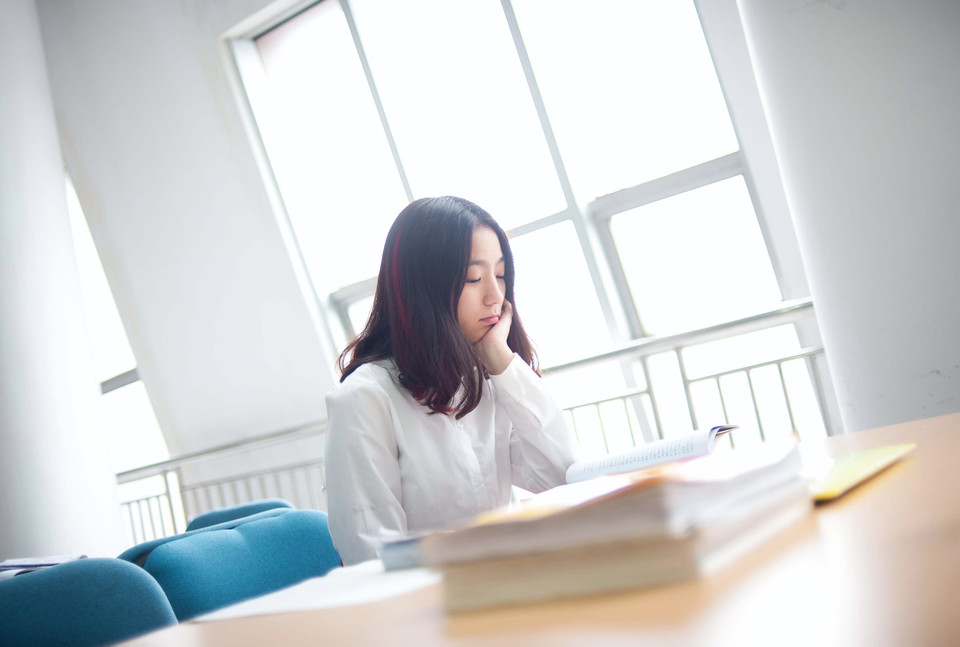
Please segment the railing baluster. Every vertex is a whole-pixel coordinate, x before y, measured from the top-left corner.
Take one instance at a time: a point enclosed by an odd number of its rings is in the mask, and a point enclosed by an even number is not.
[[[174,516],[174,533],[185,531],[186,521],[186,510],[184,506],[183,487],[182,469],[178,467],[168,474],[168,482],[171,478],[175,481],[175,489],[180,495],[178,499],[178,506],[172,513]],[[174,488],[169,489],[173,492]]]
[[[684,393],[688,411],[693,429],[699,429],[699,425],[693,403],[693,400],[690,388],[690,381],[687,375],[682,355],[683,347],[678,347],[675,352],[677,362],[683,386]]]
[[[765,440],[765,434],[758,404],[757,397],[753,382],[751,370],[745,371],[754,411],[756,416],[757,424],[761,439],[761,440]]]
[[[206,487],[197,491],[202,493],[203,497],[206,502],[206,506],[202,509],[198,508],[197,513],[198,515],[211,510],[215,508],[214,507],[212,501],[211,492],[210,488]]]
[[[198,495],[195,489],[185,485],[181,482],[181,492],[186,494],[190,502],[189,506],[187,505],[184,506],[184,530],[187,523],[195,517],[198,513],[199,504]]]
[[[148,504],[148,508],[150,512],[151,526],[155,538],[163,536],[162,526],[158,533],[158,527],[161,521],[159,504],[160,500],[159,496],[154,496],[149,499]]]
[[[828,436],[834,435],[833,428],[827,411],[822,382],[816,363],[816,358],[810,355],[806,360],[809,372],[812,374],[814,390],[815,395],[827,435]]]
[[[713,378],[716,384],[718,394],[724,421],[724,424],[730,424],[730,419],[722,386],[719,377]],[[729,438],[731,448],[735,448],[734,432],[731,432],[725,435]]]
[[[306,471],[306,475],[308,487],[308,498],[313,509],[321,509],[321,507],[317,493],[315,482],[313,475],[312,470],[308,469]]]
[[[630,434],[631,443],[632,447],[637,447],[636,437],[635,435],[633,422],[630,416],[630,408],[626,399],[623,399],[622,402],[623,406],[624,414],[626,418],[628,427]]]
[[[151,523],[151,534],[149,538],[147,538],[146,523],[145,525],[143,510],[143,498],[137,501],[138,507],[138,512],[140,519],[140,523],[143,534],[145,541],[155,538],[152,527],[152,520]]]
[[[132,508],[131,503],[127,502],[122,505],[126,513],[128,521],[128,527],[131,532],[131,536],[130,538],[134,545],[141,542],[137,538],[136,527],[132,512]]]
[[[641,363],[646,383],[647,390],[650,400],[652,413],[654,418],[654,422],[656,429],[656,439],[664,439],[664,431],[655,394],[653,389],[649,371],[647,357],[645,356],[641,358]]]
[[[782,362],[777,362],[777,366],[779,378],[787,409],[789,421],[791,428],[794,433],[799,433],[793,414],[793,406],[786,386],[786,382]]]
[[[267,498],[268,495],[267,492],[266,484],[264,475],[261,475],[258,480],[260,485],[261,494],[263,498]]]
[[[582,441],[579,431],[576,419],[575,409],[569,409],[571,425],[576,439],[578,443]]]
[[[609,454],[610,450],[602,413],[600,409],[600,404],[595,405],[595,408],[597,417],[600,427],[600,431],[606,453]]]
[[[173,500],[169,480],[170,471],[165,471],[162,475],[164,486],[164,492],[169,510],[172,529],[172,534],[176,534],[177,532],[173,506]]]
[[[301,491],[299,479],[297,477],[301,470],[295,469],[288,470],[289,471],[292,488],[292,494],[293,498],[291,500],[296,507],[303,507],[302,503],[299,503],[301,499],[300,494]]]
[[[158,497],[156,500],[157,504],[157,508],[158,518],[160,529],[161,537],[167,537],[171,533],[168,533],[165,521],[164,512],[164,507],[163,503],[164,499]]]
[[[131,502],[130,510],[132,527],[135,535],[139,534],[139,542],[146,541],[147,539],[144,531],[142,519],[139,508],[139,505],[135,502]]]

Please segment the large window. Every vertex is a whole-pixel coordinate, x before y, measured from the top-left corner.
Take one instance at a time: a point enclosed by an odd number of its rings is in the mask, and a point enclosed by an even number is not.
[[[170,458],[169,454],[146,391],[137,373],[135,360],[102,267],[100,259],[72,183],[68,178],[66,182],[68,209],[74,241],[88,330],[91,340],[96,377],[101,384],[101,404],[108,441],[112,468],[117,473]]]
[[[618,343],[701,328],[775,307],[782,302],[784,269],[775,264],[747,156],[743,150],[693,1],[559,0],[323,0],[235,45],[241,74],[288,217],[319,298],[335,313],[342,342],[362,326],[370,306],[382,243],[391,220],[411,199],[438,194],[458,194],[485,207],[509,232],[518,262],[517,305],[546,367],[600,353]],[[650,387],[639,409],[646,435],[681,434],[697,422],[692,392],[676,379],[691,365],[714,369],[740,361],[743,349],[771,357],[802,350],[793,326],[745,335],[737,343],[711,344],[650,358],[637,369],[586,369],[576,377],[555,380],[562,400],[584,397],[584,385],[603,390]]]

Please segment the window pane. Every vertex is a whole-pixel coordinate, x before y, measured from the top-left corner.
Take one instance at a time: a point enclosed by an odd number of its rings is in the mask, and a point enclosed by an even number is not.
[[[547,366],[586,356],[609,348],[610,339],[599,302],[573,224],[568,221],[513,238],[511,244],[515,259],[517,279],[515,289],[518,306],[525,328],[536,346],[542,365]]]
[[[164,460],[169,458],[169,453],[145,389],[143,383],[138,381],[105,394],[101,398],[105,424],[109,443],[111,461],[115,472],[120,472]]]
[[[68,210],[78,264],[78,270],[87,322],[87,327],[91,342],[96,379],[101,382],[135,368],[136,363],[91,235],[72,182],[67,177],[66,184]]]
[[[619,214],[612,219],[610,225],[633,298],[647,334],[659,334],[697,328],[745,316],[780,303],[781,296],[743,177],[733,178]]]
[[[578,200],[585,202],[605,194],[675,172],[739,149],[693,2],[673,0],[649,0],[642,2],[603,0],[585,3],[573,0],[513,0],[518,21],[560,150]]]
[[[390,149],[351,36],[338,1],[329,0],[311,8],[256,40],[266,78],[266,86],[259,93],[253,79],[246,78],[250,98],[280,190],[307,266],[318,292],[324,294],[371,276],[377,272],[382,243],[392,220],[407,202]]]
[[[692,379],[766,362],[799,352],[800,346],[795,327],[788,324],[700,344],[682,349],[683,363],[687,376]]]
[[[796,426],[802,440],[824,438],[826,434],[823,418],[811,378],[807,362],[803,360],[796,360],[785,363],[783,367],[784,379]]]
[[[370,315],[372,309],[374,298],[372,295],[350,304],[347,309],[347,313],[352,327],[355,333],[359,334],[364,328]]]
[[[500,3],[487,1],[411,0],[355,0],[352,4],[359,32],[412,189],[416,197],[444,194],[460,195],[485,207],[506,229],[563,210],[566,205]]]
[[[656,399],[657,412],[660,420],[662,437],[669,438],[680,436],[691,432],[693,428],[680,370],[677,354],[673,351],[649,356],[647,364],[650,376],[651,387]]]

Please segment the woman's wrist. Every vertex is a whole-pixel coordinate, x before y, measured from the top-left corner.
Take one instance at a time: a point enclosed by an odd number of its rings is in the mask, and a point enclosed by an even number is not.
[[[489,348],[483,347],[480,348],[480,357],[488,372],[493,375],[498,375],[504,372],[512,361],[514,353],[505,343],[493,345]]]

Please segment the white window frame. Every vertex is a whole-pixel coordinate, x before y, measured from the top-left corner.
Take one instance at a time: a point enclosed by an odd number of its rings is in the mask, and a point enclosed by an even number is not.
[[[739,175],[744,178],[775,275],[785,300],[809,295],[773,151],[735,0],[694,1],[739,146],[738,151],[665,176],[623,189],[581,205],[576,201],[510,0],[500,1],[567,206],[563,210],[507,231],[508,236],[515,237],[567,221],[573,223],[611,338],[615,342],[645,337],[610,231],[610,220],[616,214]],[[316,0],[296,0],[283,5],[268,16],[256,15],[222,36],[223,53],[232,73],[235,92],[242,106],[261,169],[297,263],[303,287],[316,306],[330,339],[334,328],[344,331],[345,338],[356,334],[348,315],[349,306],[375,294],[376,276],[351,284],[326,295],[318,294],[311,283],[253,117],[245,87],[255,83],[263,72],[254,40],[313,5]],[[408,201],[414,199],[362,45],[349,0],[340,2]],[[800,331],[802,343],[819,341],[817,330],[808,328]]]

